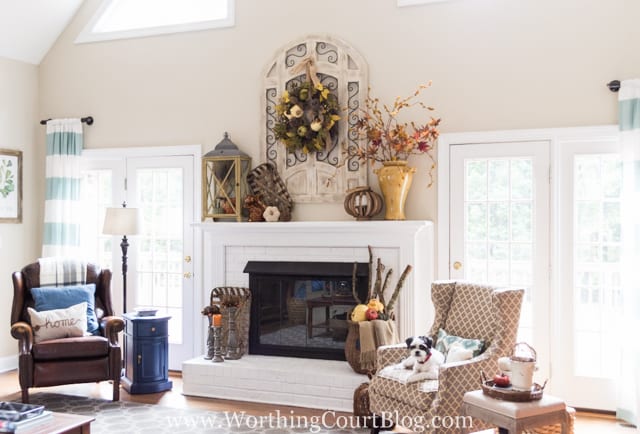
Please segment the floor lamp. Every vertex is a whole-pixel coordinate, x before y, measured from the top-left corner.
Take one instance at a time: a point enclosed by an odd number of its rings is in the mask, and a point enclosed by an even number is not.
[[[129,245],[126,235],[136,235],[139,231],[139,216],[137,208],[127,208],[125,202],[121,208],[107,208],[104,223],[103,234],[110,235],[122,235],[123,237],[120,244],[122,252],[123,297],[123,314],[127,311],[126,305],[127,295],[127,252]]]

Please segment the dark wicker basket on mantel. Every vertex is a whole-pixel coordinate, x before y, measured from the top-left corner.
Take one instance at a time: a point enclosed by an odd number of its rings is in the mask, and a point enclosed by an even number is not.
[[[280,212],[279,221],[290,221],[292,217],[291,214],[293,207],[293,201],[282,179],[278,173],[275,165],[269,161],[256,167],[247,174],[247,182],[252,193],[257,196],[267,206],[276,206]]]

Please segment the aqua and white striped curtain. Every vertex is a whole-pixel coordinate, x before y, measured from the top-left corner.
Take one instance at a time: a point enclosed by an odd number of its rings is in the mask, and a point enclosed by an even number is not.
[[[621,213],[622,264],[623,308],[621,338],[622,354],[622,363],[618,385],[617,417],[638,426],[640,409],[640,340],[637,336],[640,326],[640,124],[640,79],[622,81],[619,93],[619,124],[623,163],[623,189]]]
[[[48,257],[55,256],[78,257],[80,253],[80,181],[81,177],[80,166],[80,161],[83,144],[83,135],[81,119],[55,119],[47,122],[46,141],[46,183],[43,246],[42,257]]]

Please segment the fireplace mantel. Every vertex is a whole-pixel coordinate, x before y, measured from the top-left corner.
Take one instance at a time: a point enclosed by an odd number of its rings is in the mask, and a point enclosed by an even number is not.
[[[208,222],[195,224],[196,240],[201,240],[202,255],[196,258],[195,267],[196,288],[202,288],[202,300],[207,302],[211,288],[218,286],[248,286],[248,274],[242,273],[247,261],[301,261],[368,262],[367,245],[372,246],[374,257],[380,257],[383,263],[394,272],[389,291],[393,289],[399,276],[408,263],[414,268],[405,281],[396,312],[400,337],[426,333],[433,319],[433,312],[430,299],[430,285],[433,279],[433,223],[428,221],[335,221],[313,222],[296,222],[251,223],[245,222]]]

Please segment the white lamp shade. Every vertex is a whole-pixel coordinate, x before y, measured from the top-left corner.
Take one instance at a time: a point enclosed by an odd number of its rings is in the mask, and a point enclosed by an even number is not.
[[[118,208],[107,208],[103,228],[103,234],[112,235],[136,235],[139,231],[139,213],[137,208],[129,208],[122,207]]]

